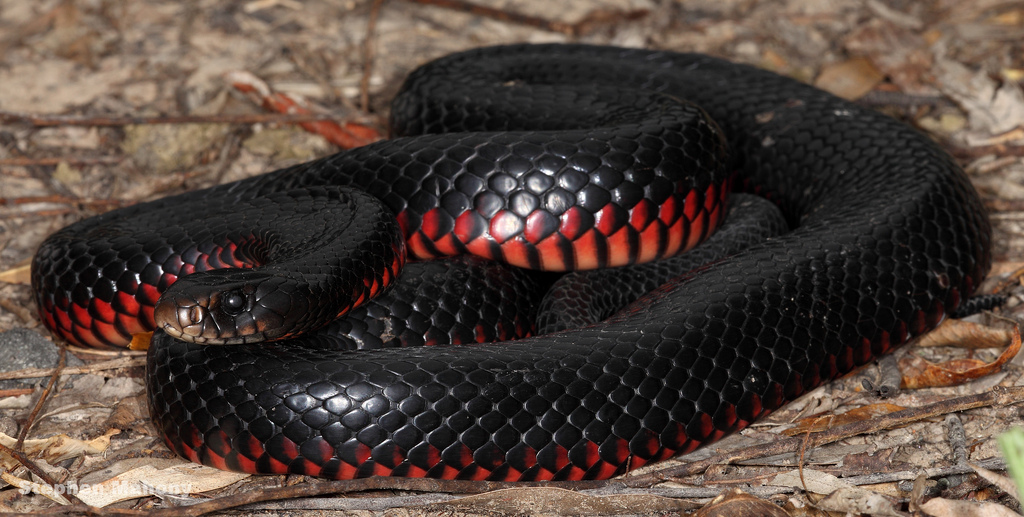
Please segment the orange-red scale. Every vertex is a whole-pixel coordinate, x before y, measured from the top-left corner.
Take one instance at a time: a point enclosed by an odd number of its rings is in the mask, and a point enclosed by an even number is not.
[[[690,191],[686,195],[670,196],[659,207],[645,199],[629,210],[609,203],[592,215],[579,206],[571,206],[558,217],[539,209],[523,217],[509,210],[500,210],[489,219],[475,209],[467,209],[449,222],[449,214],[438,206],[419,216],[419,227],[412,225],[414,217],[404,211],[397,216],[411,255],[421,260],[466,253],[527,268],[558,271],[627,265],[670,256],[700,244],[724,218],[725,199],[730,190],[731,180],[719,185],[710,185],[704,192]]]

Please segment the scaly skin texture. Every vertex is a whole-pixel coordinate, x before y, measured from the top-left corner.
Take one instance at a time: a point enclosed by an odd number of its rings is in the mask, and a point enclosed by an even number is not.
[[[444,58],[412,74],[395,103],[396,128],[405,132],[515,128],[535,117],[544,128],[563,116],[544,118],[531,108],[493,123],[486,117],[512,100],[545,99],[528,85],[538,81],[540,92],[557,92],[563,83],[642,89],[698,103],[718,123],[729,142],[740,185],[778,201],[794,230],[715,264],[684,281],[665,285],[609,320],[590,327],[489,346],[394,349],[334,354],[314,337],[258,346],[204,347],[155,336],[147,370],[151,413],[169,445],[186,458],[223,468],[270,473],[290,472],[337,478],[378,475],[515,480],[605,478],[705,444],[742,427],[794,397],[935,326],[973,290],[989,268],[990,228],[976,193],[953,160],[926,137],[896,121],[775,74],[699,55],[580,46],[511,46],[477,50]],[[468,178],[474,196],[445,195],[465,175],[433,175],[455,166],[471,171],[496,167],[511,177],[539,147],[561,159],[533,163],[541,173],[550,169],[594,170],[627,161],[618,153],[632,147],[638,168],[620,174],[646,180],[648,163],[673,164],[685,153],[663,150],[641,123],[634,144],[612,137],[611,143],[590,148],[591,140],[551,135],[551,143],[486,134],[422,137],[403,152],[382,157],[356,150],[245,183],[265,191],[324,181],[355,160],[370,156],[369,169],[379,172],[345,182],[367,185],[415,183],[423,195],[385,205],[413,207],[423,216],[399,218],[415,249],[456,251],[440,214],[468,204],[480,212],[499,213]],[[722,210],[703,201],[723,198],[724,183],[694,177],[695,195],[677,206],[682,213],[701,205],[693,233],[702,237]],[[594,222],[614,229],[650,219],[647,206]],[[532,263],[547,259],[486,244],[487,253]],[[609,262],[570,255],[559,243],[561,262]],[[618,194],[631,202],[636,188],[626,186]],[[615,104],[597,100],[595,110],[616,110]],[[473,214],[457,229],[479,227]],[[414,173],[415,179],[397,179],[395,169]],[[575,151],[600,159],[574,160]],[[523,209],[533,201],[521,195]]]
[[[589,325],[610,317],[645,294],[670,281],[686,281],[675,277],[688,273],[698,275],[697,269],[706,266],[787,231],[788,226],[784,218],[775,206],[765,199],[747,194],[737,194],[732,197],[721,228],[699,247],[686,253],[668,259],[621,268],[592,270],[567,273],[559,278],[546,293],[538,308],[537,333],[544,334]]]

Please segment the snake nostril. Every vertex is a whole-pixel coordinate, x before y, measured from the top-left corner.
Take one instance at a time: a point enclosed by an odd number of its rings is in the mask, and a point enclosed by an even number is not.
[[[201,323],[204,317],[203,310],[200,306],[192,306],[188,311],[188,318],[189,322],[193,325]]]

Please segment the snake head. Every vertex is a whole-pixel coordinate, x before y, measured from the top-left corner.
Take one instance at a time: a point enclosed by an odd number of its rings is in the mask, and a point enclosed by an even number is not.
[[[303,300],[280,299],[286,291],[281,285],[288,280],[271,274],[245,269],[220,269],[193,274],[179,279],[162,294],[154,310],[157,328],[180,340],[203,344],[239,344],[266,341],[288,337],[292,328],[286,324],[305,312]]]

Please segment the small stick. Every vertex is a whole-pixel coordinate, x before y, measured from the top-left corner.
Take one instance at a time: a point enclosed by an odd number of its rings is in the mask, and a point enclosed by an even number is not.
[[[146,362],[145,352],[142,352],[136,357],[129,356],[91,364],[91,365],[68,367],[62,368],[61,375],[71,375],[87,373],[92,373],[115,369],[145,366]],[[52,371],[50,369],[36,368],[29,368],[20,370],[0,373],[0,380],[17,379],[41,377]]]
[[[58,165],[63,162],[68,164],[87,165],[106,165],[119,163],[124,160],[124,157],[101,156],[94,157],[74,156],[66,156],[64,157],[39,157],[35,158],[27,157],[20,157],[0,159],[0,166],[53,166]]]
[[[363,57],[363,69],[360,81],[360,110],[364,113],[369,113],[369,84],[373,69],[374,57],[373,38],[375,34],[377,23],[379,19],[380,13],[384,0],[375,0],[371,6],[367,22],[366,35],[362,45]]]
[[[439,7],[463,12],[508,23],[521,25],[564,34],[571,36],[577,36],[591,31],[595,26],[610,25],[619,22],[639,19],[649,14],[649,10],[641,9],[626,11],[597,11],[574,23],[559,22],[542,18],[471,3],[461,0],[406,0],[415,3]]]
[[[54,479],[31,460],[22,452],[8,447],[0,442],[0,451],[9,455],[31,472],[38,477],[45,483],[56,490],[58,483]],[[73,494],[65,491],[64,496],[73,503],[80,504],[85,504]]]
[[[0,198],[0,206],[11,205],[18,205],[36,203],[50,203],[73,204],[87,205],[110,206],[120,206],[134,204],[134,202],[115,199],[104,199],[78,198],[69,196],[55,195],[47,195],[43,196],[27,196],[15,198]]]
[[[301,113],[293,114],[271,113],[241,114],[144,116],[124,116],[120,117],[100,116],[81,116],[41,115],[0,110],[0,122],[26,124],[38,127],[65,126],[113,126],[163,124],[188,124],[211,123],[242,124],[271,123],[294,123],[335,120],[338,116],[324,113]]]
[[[473,4],[460,0],[410,0],[412,2],[465,12],[475,15],[509,23],[527,26],[549,31],[562,33],[571,36],[576,34],[576,28],[569,24],[559,22],[485,6]]]
[[[59,347],[59,359],[57,367],[54,368],[46,387],[37,401],[19,435],[16,443],[14,449],[20,451],[29,432],[45,402],[48,398],[60,375],[66,364],[66,349],[63,347]]]

